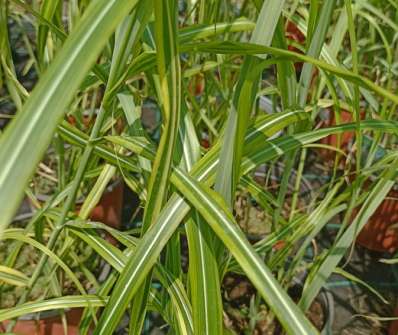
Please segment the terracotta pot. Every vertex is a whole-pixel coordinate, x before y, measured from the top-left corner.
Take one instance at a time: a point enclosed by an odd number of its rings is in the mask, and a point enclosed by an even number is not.
[[[49,335],[64,334],[61,316],[51,313],[41,313],[41,317],[38,319],[30,318],[32,319],[22,319],[18,320],[13,330],[13,334],[22,335]],[[78,308],[69,310],[65,313],[67,321],[68,327],[67,335],[79,335],[79,323],[82,315],[83,309],[76,309]],[[0,330],[2,333],[5,332],[8,322],[8,320],[0,324]]]
[[[340,134],[340,144],[338,147],[338,135],[334,134],[326,137],[320,140],[320,143],[334,147],[335,147],[347,153],[351,144],[352,144],[355,136],[355,131],[347,131]],[[322,127],[328,127],[336,125],[336,120],[335,115],[332,110],[328,109],[327,112],[326,119],[323,123]],[[340,124],[349,123],[353,122],[353,118],[352,113],[345,110],[341,110]],[[335,158],[336,152],[328,149],[320,149],[320,154],[324,159],[328,160],[332,160]],[[362,120],[365,116],[365,111],[359,112]]]
[[[285,33],[285,37],[289,40],[294,42],[300,45],[305,49],[306,37],[300,30],[296,24],[292,21],[288,21],[286,26]],[[297,78],[300,76],[304,65],[304,62],[298,61],[294,63]],[[319,70],[314,66],[312,70],[311,83],[312,86],[318,76]],[[288,50],[299,54],[303,54],[303,51],[293,45],[288,45]],[[308,97],[310,100],[310,95]]]
[[[83,115],[82,120],[82,122],[85,128],[89,128],[93,124],[95,120],[95,116],[91,117],[88,115]],[[66,118],[66,119],[72,126],[76,127],[78,123],[76,117],[73,115],[68,115]]]
[[[122,182],[116,181],[109,185],[103,194],[97,205],[93,209],[88,217],[93,221],[101,222],[113,228],[120,228],[121,224],[121,218],[123,202],[123,195],[124,187]],[[47,195],[42,195],[38,194],[36,196],[39,201],[43,204],[48,200],[49,196]],[[78,212],[80,208],[83,201],[79,199],[76,204],[76,211]]]
[[[199,96],[202,95],[205,88],[205,79],[203,74],[202,73],[196,74],[198,75],[193,76],[188,85],[188,89],[191,94],[195,96]]]
[[[97,114],[90,116],[87,114],[83,114],[82,119],[82,125],[83,125],[85,129],[87,129],[94,125],[96,118]],[[119,133],[121,133],[123,129],[124,125],[124,123],[120,117],[116,122],[114,129]],[[76,127],[78,123],[76,117],[73,115],[69,115],[66,117],[66,121],[73,126]]]
[[[356,242],[360,245],[374,251],[394,253],[398,248],[398,228],[392,227],[394,225],[398,223],[398,190],[391,190],[388,195],[383,201],[358,235]]]
[[[306,40],[305,36],[298,28],[296,24],[291,21],[288,21],[286,28],[285,34],[286,38],[287,38],[299,44],[304,45]],[[303,62],[296,62],[294,65],[297,72],[301,72],[303,66]],[[303,52],[302,51],[295,47],[289,44],[288,49],[290,51],[296,52],[301,54]]]
[[[122,182],[117,181],[109,186],[102,196],[98,204],[94,208],[91,212],[89,218],[91,221],[95,221],[103,223],[108,226],[117,229],[121,229],[122,220],[123,194],[124,187]],[[105,232],[106,240],[114,245],[118,244],[117,240],[112,236],[109,233]]]
[[[393,320],[390,325],[388,334],[391,335],[398,335],[398,320]],[[394,316],[398,318],[398,307],[395,309]]]
[[[391,190],[388,195],[379,206],[358,235],[356,242],[360,245],[374,251],[394,253],[398,248],[398,228],[391,227],[398,223],[398,190]],[[341,134],[340,146],[337,145],[337,135],[331,135],[323,138],[320,142],[340,149],[348,153],[349,147],[353,141],[355,136],[355,132],[349,131]],[[348,123],[353,122],[352,114],[347,111],[341,110],[341,123]],[[327,149],[321,149],[320,153],[323,158],[327,160],[335,159],[335,152]],[[334,115],[329,111],[330,118],[325,122],[325,126],[331,126],[336,124]],[[361,119],[365,118],[365,112],[361,110]],[[353,217],[358,213],[358,210],[354,210]]]
[[[117,228],[117,229],[121,227],[121,219],[123,200],[123,182],[116,182],[108,187],[108,188],[104,193],[96,207],[92,211],[90,215],[90,220],[101,222],[113,228]]]

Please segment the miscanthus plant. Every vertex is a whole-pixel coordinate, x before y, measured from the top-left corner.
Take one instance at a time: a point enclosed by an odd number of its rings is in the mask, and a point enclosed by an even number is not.
[[[222,334],[226,331],[223,323],[222,279],[229,273],[242,273],[255,287],[258,297],[288,334],[315,334],[319,332],[308,320],[305,313],[352,244],[361,229],[394,185],[398,159],[394,146],[397,130],[396,115],[398,6],[395,1],[313,0],[178,1],[162,0],[31,0],[0,0],[0,33],[2,101],[10,101],[16,110],[15,117],[0,135],[0,239],[15,246],[13,254],[0,268],[0,280],[25,288],[14,307],[0,310],[0,321],[11,320],[28,313],[77,307],[86,308],[80,327],[82,335],[94,328],[94,334],[112,334],[125,314],[129,316],[128,333],[141,334],[148,311],[158,311],[171,334]],[[86,219],[108,184],[116,176],[140,196],[143,223],[137,229],[120,231]],[[58,164],[57,177],[50,197],[26,224],[16,226],[11,224],[25,193],[35,200],[31,179],[50,146]],[[253,245],[237,223],[234,210],[237,192],[247,193],[270,220],[271,231]],[[300,187],[308,155],[322,150],[332,151],[334,160],[325,183],[312,194],[307,206],[300,206]],[[75,245],[86,246],[112,267],[105,281],[98,284],[88,270],[78,278],[73,270],[81,258],[73,250]],[[17,76],[11,22],[22,30],[18,40],[28,52],[24,72],[33,71],[38,79],[32,92],[24,87]],[[320,231],[338,214],[344,219],[332,245],[309,261],[304,254]],[[30,278],[14,268],[21,246],[27,244],[37,249],[40,257]],[[139,117],[149,98],[159,111],[158,139],[151,136]],[[265,168],[265,174],[278,164],[284,167],[275,191],[270,192],[254,178],[257,171]],[[354,141],[349,153],[318,141],[334,134],[340,142],[342,133],[354,133]],[[294,276],[304,268],[308,274],[299,301],[294,302],[287,292]],[[44,273],[55,288],[34,301],[29,300],[30,293]],[[80,294],[64,296],[58,278],[68,276]],[[329,127],[317,128],[320,112],[327,108],[333,113],[334,124]],[[88,104],[94,112],[91,125],[66,121],[68,115],[82,122]],[[77,199],[87,181],[91,183],[79,213],[74,210]],[[296,175],[288,211],[284,210],[293,170]],[[287,38],[286,27],[292,23],[302,39]],[[273,103],[268,114],[260,106],[264,95]],[[73,164],[67,164],[64,148],[73,149]],[[351,113],[351,123],[341,123],[341,110]],[[387,150],[381,161],[374,158],[379,145]],[[105,230],[120,243],[114,246],[101,234]],[[371,149],[363,150],[364,137],[371,138]],[[89,295],[82,283],[95,282]],[[274,248],[277,241],[284,241],[282,248]]]

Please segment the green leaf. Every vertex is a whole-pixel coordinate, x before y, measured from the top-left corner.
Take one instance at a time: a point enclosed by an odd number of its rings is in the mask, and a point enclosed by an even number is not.
[[[108,317],[118,313],[123,314],[118,310],[124,310],[156,262],[159,255],[189,210],[189,206],[178,195],[174,194],[163,208],[156,222],[141,239],[134,254],[129,260],[122,272],[120,278],[115,287],[106,310],[107,320],[97,332],[103,332],[116,326],[115,318]],[[311,143],[331,134],[354,129],[355,125],[347,124],[292,136],[287,136],[267,142],[263,141],[263,149],[257,148],[243,162],[242,173],[246,173],[258,165],[279,156],[304,144]],[[217,153],[220,148],[216,146],[209,153],[198,162],[192,170],[192,176],[198,180],[210,184],[212,175],[215,171],[218,160]],[[386,131],[396,131],[397,124],[393,122],[372,121],[362,122],[363,129],[382,129]],[[132,150],[136,149],[141,152],[143,151],[134,144],[130,148],[128,139],[112,138],[115,142]],[[179,185],[179,181],[176,175],[172,173],[171,180],[175,185]],[[263,119],[264,125],[258,127],[266,127],[267,121],[275,120],[275,116]],[[252,138],[257,131],[253,130],[247,134],[247,138]],[[278,127],[270,128],[274,131],[278,131]],[[283,113],[286,115],[292,117],[290,113]]]
[[[358,283],[358,284],[363,286],[366,288],[376,296],[385,304],[389,304],[388,300],[387,300],[375,289],[370,285],[356,276],[340,268],[336,268],[333,272],[339,274],[342,276],[353,282]]]
[[[26,275],[19,271],[9,267],[0,265],[0,282],[4,282],[11,285],[18,286],[27,286],[29,282],[29,278]]]
[[[37,38],[38,39],[37,44],[38,59],[43,65],[45,62],[45,51],[49,29],[49,27],[45,24],[39,24]],[[47,21],[51,22],[54,15],[59,5],[59,0],[44,0],[41,5],[40,16]]]
[[[309,279],[306,281],[302,297],[299,303],[300,307],[304,310],[307,310],[318,293],[330,275],[335,269],[340,261],[363,227],[391,189],[395,183],[394,180],[397,166],[398,168],[398,161],[395,159],[391,169],[387,170],[381,178],[377,181],[375,185],[371,190],[360,210],[350,225],[330,249],[321,263],[309,276]]]
[[[214,192],[194,180],[180,170],[176,170],[178,181],[180,191],[200,213],[232,254],[267,303],[270,308],[275,314],[285,329],[290,334],[318,334],[316,330],[300,311],[296,305],[282,288],[274,277],[269,269],[264,265],[263,261],[253,249],[242,232],[238,227],[225,202]]]
[[[245,58],[237,85],[235,89],[231,108],[222,140],[223,142],[220,154],[220,163],[216,179],[215,190],[222,195],[228,205],[231,206],[234,198],[236,186],[240,175],[240,164],[242,156],[244,143],[244,138],[249,125],[250,115],[252,111],[257,93],[262,69],[258,66],[260,59],[250,55]],[[271,45],[274,33],[285,1],[277,0],[272,0],[264,2],[250,41],[251,43],[267,47]],[[264,59],[267,55],[260,55]]]
[[[58,264],[62,268],[79,290],[81,294],[85,294],[85,290],[80,282],[76,276],[73,272],[58,256],[45,246],[30,237],[25,235],[23,230],[19,229],[8,229],[3,234],[0,239],[12,239],[20,241],[31,245],[41,251],[54,262]],[[29,281],[29,286],[32,286],[32,277]]]
[[[374,83],[373,81],[343,68],[335,66],[320,60],[315,59],[311,57],[293,52],[276,48],[256,45],[250,43],[234,42],[227,41],[225,42],[207,42],[198,44],[194,43],[188,44],[181,46],[181,51],[190,52],[199,52],[197,51],[225,54],[247,54],[251,55],[262,54],[269,54],[278,57],[310,63],[323,70],[367,89],[373,91],[383,97],[390,100],[395,103],[398,103],[398,96]]]
[[[78,25],[65,42],[63,47],[38,83],[33,92],[21,111],[0,138],[0,194],[0,235],[12,218],[16,211],[23,194],[24,188],[49,143],[59,121],[77,89],[109,37],[124,17],[136,4],[137,0],[122,1],[110,0],[100,0],[91,3]]]
[[[194,333],[213,334],[222,334],[223,314],[220,283],[220,275],[218,267],[216,255],[213,251],[213,235],[211,231],[197,211],[192,211],[185,225],[188,247],[189,264],[188,275],[189,280],[187,285],[190,289],[190,293],[193,313]],[[182,148],[182,160],[180,165],[183,170],[190,171],[195,163],[201,158],[200,146],[190,114],[185,108],[179,132],[179,144]]]
[[[94,295],[79,295],[75,296],[67,296],[56,298],[35,302],[30,302],[16,306],[16,307],[5,309],[0,310],[0,322],[18,317],[24,315],[32,313],[36,313],[50,310],[63,309],[77,308],[84,307],[101,307],[105,305],[107,300],[106,298],[102,298]]]
[[[122,271],[138,241],[130,237],[124,233],[100,223],[95,223],[91,222],[86,224],[82,222],[69,222],[68,227],[74,234],[87,243],[91,247],[106,261],[119,272]],[[155,267],[154,273],[156,277],[167,291],[173,304],[173,314],[176,316],[178,327],[182,334],[193,334],[193,325],[191,307],[184,287],[180,279],[176,278],[159,263]],[[128,248],[124,253],[109,243],[92,232],[94,227],[105,230],[111,234]]]
[[[155,33],[157,64],[159,74],[158,83],[158,92],[163,121],[163,127],[160,142],[156,154],[148,184],[148,194],[144,212],[142,234],[144,234],[157,218],[167,198],[169,179],[177,136],[181,110],[181,71],[179,55],[177,34],[178,16],[178,4],[164,0],[154,2],[155,24]],[[146,310],[147,301],[151,280],[149,276],[132,303],[132,307],[130,325],[130,334],[135,335],[141,334]],[[109,317],[116,319],[120,318],[120,312],[114,316]],[[101,323],[104,318],[100,318],[99,329],[103,326]],[[106,316],[106,309],[104,313]]]

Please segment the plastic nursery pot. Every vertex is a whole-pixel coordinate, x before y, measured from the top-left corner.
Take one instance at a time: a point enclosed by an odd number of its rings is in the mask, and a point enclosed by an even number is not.
[[[310,307],[307,311],[306,314],[315,327],[319,330],[321,335],[325,335],[332,334],[332,327],[334,323],[335,319],[335,305],[333,296],[332,292],[328,289],[322,288],[317,296],[313,301]],[[294,277],[293,282],[294,284],[293,289],[290,293],[294,301],[298,300],[298,296],[294,297],[296,293],[294,287],[300,291],[299,296],[301,295],[304,285],[304,281],[308,274],[305,272],[303,272]]]
[[[64,334],[62,319],[58,312],[48,311],[50,312],[43,312],[39,314],[30,314],[18,319],[12,333],[18,335],[49,335]],[[82,314],[82,309],[75,308],[65,312],[68,327],[67,328],[67,335],[79,335],[79,324]],[[0,332],[5,333],[9,321],[6,321],[0,324]]]
[[[382,252],[394,253],[398,248],[398,227],[394,227],[398,222],[398,190],[392,189],[376,210],[359,234],[356,241],[358,244],[370,250]]]
[[[334,300],[333,296],[328,290],[322,289],[319,294],[317,298],[316,297],[315,302],[319,303],[322,309],[323,315],[324,316],[322,330],[321,328],[321,333],[322,335],[331,334],[332,332],[332,327],[334,320],[335,317]]]
[[[393,316],[397,318],[397,320],[392,320],[389,326],[389,328],[388,335],[397,335],[398,333],[398,305],[396,305]],[[396,265],[391,265],[393,266],[392,271],[394,275],[394,278],[397,282],[398,278],[398,267],[397,269]]]

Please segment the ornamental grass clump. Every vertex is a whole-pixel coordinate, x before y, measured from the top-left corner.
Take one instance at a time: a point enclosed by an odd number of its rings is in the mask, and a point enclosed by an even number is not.
[[[0,309],[0,323],[11,333],[22,315],[57,310],[67,333],[69,309],[84,308],[78,329],[81,334],[111,334],[120,328],[131,334],[141,334],[154,314],[167,333],[186,334],[267,333],[317,334],[328,326],[328,307],[322,303],[322,289],[333,272],[341,270],[343,256],[351,252],[358,235],[394,187],[398,162],[396,151],[397,61],[397,6],[394,1],[283,1],[279,0],[227,1],[108,0],[86,1],[38,1],[0,0],[1,101],[5,111],[0,136],[0,234],[1,243],[0,294],[19,289],[14,302]],[[125,198],[125,212],[119,226],[107,225],[106,219],[93,219],[93,211],[114,184],[121,183],[136,199]],[[244,296],[251,308],[240,325],[228,302]],[[339,218],[339,226],[332,243],[319,249],[318,242],[326,226]],[[28,247],[36,250],[28,271],[17,261]],[[29,205],[31,215],[20,217],[21,202]],[[42,284],[49,286],[36,295],[31,293]],[[33,90],[25,84],[27,79],[35,82]],[[299,289],[294,295],[290,291],[300,281]],[[343,116],[350,113],[349,123]]]

